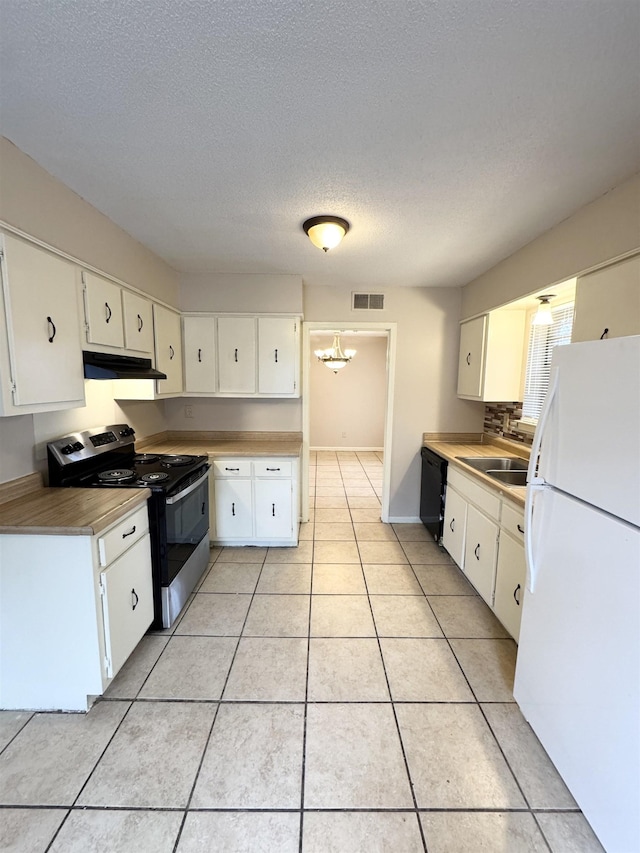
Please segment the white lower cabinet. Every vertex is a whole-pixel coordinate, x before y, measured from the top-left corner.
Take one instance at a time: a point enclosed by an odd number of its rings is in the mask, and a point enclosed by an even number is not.
[[[298,506],[298,460],[285,457],[268,458],[212,459],[213,497],[211,504],[211,521],[212,537],[216,544],[227,545],[260,545],[289,546],[297,544],[299,511]]]
[[[496,492],[491,491],[472,478],[449,466],[444,518],[443,545],[513,638],[518,641],[526,570],[524,552],[524,522],[522,509]]]
[[[0,709],[87,711],[96,697],[102,694],[153,621],[153,600],[150,547],[147,508],[145,503],[98,536],[76,535],[0,535]]]
[[[467,518],[463,569],[468,578],[486,602],[492,607],[493,598],[498,536],[498,526],[474,506],[469,504],[467,512]]]

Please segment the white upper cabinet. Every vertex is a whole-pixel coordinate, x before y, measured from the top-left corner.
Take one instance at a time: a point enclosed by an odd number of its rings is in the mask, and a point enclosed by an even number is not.
[[[154,350],[154,341],[152,303],[148,300],[131,291],[122,290],[122,298],[125,348],[150,357]]]
[[[84,293],[87,343],[122,348],[124,347],[124,335],[121,288],[117,284],[87,271],[82,271],[82,278]]]
[[[608,338],[640,334],[640,254],[633,257],[583,276],[578,277],[576,287],[575,314],[572,332],[572,342],[600,339],[604,335]]]
[[[295,319],[260,317],[258,321],[258,390],[261,394],[294,396],[297,388],[299,338],[298,331],[299,322]]]
[[[0,335],[0,356],[1,414],[7,415],[56,410],[84,405],[84,380],[76,269],[72,263],[7,233],[0,236],[2,249],[2,299],[0,303],[0,324],[7,332]]]
[[[167,380],[157,380],[157,395],[163,395],[181,393],[183,389],[182,348],[181,315],[155,303],[153,307],[155,342],[156,368],[167,375]]]
[[[525,319],[525,310],[508,310],[504,309],[463,322],[461,329],[457,396],[467,399],[495,402],[520,400],[522,396],[522,369],[524,349]]]
[[[183,343],[184,357],[185,393],[212,393],[216,391],[216,324],[215,317],[205,316],[183,316]]]
[[[256,317],[219,317],[217,322],[218,338],[218,347],[219,393],[226,394],[251,395],[256,392]]]

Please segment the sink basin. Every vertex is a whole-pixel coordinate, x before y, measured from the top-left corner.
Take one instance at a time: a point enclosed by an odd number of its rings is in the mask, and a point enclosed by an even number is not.
[[[527,473],[526,470],[515,469],[517,470],[490,470],[485,472],[487,475],[500,482],[510,486],[525,486]]]
[[[514,457],[456,457],[461,461],[481,472],[488,473],[493,476],[495,472],[526,472],[528,467],[527,461]],[[499,477],[496,479],[503,479]]]

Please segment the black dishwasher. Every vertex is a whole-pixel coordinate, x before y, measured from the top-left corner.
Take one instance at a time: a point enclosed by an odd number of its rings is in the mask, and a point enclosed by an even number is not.
[[[433,536],[436,542],[441,543],[443,529],[445,494],[447,474],[447,461],[426,447],[421,448],[422,467],[420,503],[420,518],[427,529]]]

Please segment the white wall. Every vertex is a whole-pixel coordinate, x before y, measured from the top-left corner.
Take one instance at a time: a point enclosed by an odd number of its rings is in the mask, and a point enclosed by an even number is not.
[[[302,277],[293,275],[247,274],[192,274],[180,276],[180,308],[184,311],[256,313],[284,313],[302,314]]]
[[[467,318],[575,276],[600,265],[608,263],[640,248],[640,173],[589,204],[470,283],[463,288],[462,317]]]
[[[299,399],[248,399],[226,398],[194,398],[167,399],[164,404],[165,408],[166,429],[173,430],[240,431],[300,432],[302,428],[301,423],[301,403]],[[192,418],[185,417],[185,405],[191,406]]]
[[[352,311],[349,290],[338,288],[304,286],[304,321],[334,323],[348,327],[349,321],[392,321],[397,323],[397,341],[395,391],[393,418],[393,445],[391,451],[390,516],[398,518],[418,517],[419,508],[420,466],[420,451],[423,431],[483,432],[483,404],[458,399],[456,395],[461,293],[459,289],[433,288],[390,288],[386,291],[384,311]]]
[[[332,332],[326,332],[320,337],[312,336],[310,350],[310,447],[336,447],[375,448],[383,446],[387,382],[386,364],[388,339],[386,334],[382,333],[382,338],[359,335],[342,335],[340,339],[342,349],[355,349],[358,353],[345,368],[335,373],[330,370],[313,355],[313,350],[330,348],[333,340]]]

